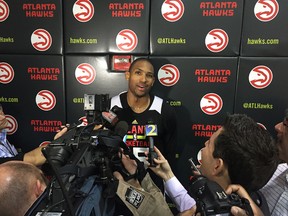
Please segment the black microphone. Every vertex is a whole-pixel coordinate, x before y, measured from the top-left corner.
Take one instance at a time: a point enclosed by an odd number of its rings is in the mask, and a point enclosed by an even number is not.
[[[148,162],[151,164],[148,166],[155,167],[157,166],[157,164],[154,160],[154,158],[158,158],[158,156],[156,152],[154,150],[154,136],[157,136],[158,134],[157,125],[153,124],[147,124],[149,125],[145,125],[145,133],[148,138],[149,136],[149,147],[148,158]]]
[[[115,135],[119,136],[120,138],[121,136],[122,141],[120,145],[120,147],[122,147],[125,153],[126,153],[130,152],[130,148],[126,145],[125,140],[127,139],[123,138],[127,135],[127,132],[129,127],[128,123],[125,121],[119,121],[116,125],[114,131]]]
[[[128,128],[129,127],[127,122],[125,121],[119,121],[116,125],[114,131],[115,134],[120,136],[123,140],[123,137],[127,134]]]

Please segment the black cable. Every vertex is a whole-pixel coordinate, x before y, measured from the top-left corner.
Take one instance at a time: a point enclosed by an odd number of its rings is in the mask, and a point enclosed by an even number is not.
[[[42,151],[44,155],[51,167],[55,175],[56,179],[58,182],[60,187],[65,200],[68,206],[69,211],[71,216],[75,216],[74,211],[73,213],[73,208],[72,203],[71,203],[68,195],[63,182],[62,181],[62,180],[50,157],[49,156],[46,151],[46,148],[43,148]]]

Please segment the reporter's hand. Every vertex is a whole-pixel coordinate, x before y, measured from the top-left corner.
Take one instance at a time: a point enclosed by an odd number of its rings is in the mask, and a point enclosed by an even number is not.
[[[231,208],[231,214],[235,216],[248,216],[245,210],[240,208],[241,207],[233,206]]]
[[[157,154],[158,158],[155,158],[154,160],[157,165],[155,166],[157,167],[149,167],[154,173],[160,177],[165,181],[166,181],[175,176],[168,162],[164,156],[162,154],[158,148],[154,146],[154,150]],[[148,155],[148,152],[145,152],[146,156]],[[149,159],[147,158],[146,158],[147,160]]]
[[[246,198],[250,203],[250,205],[252,209],[254,216],[264,216],[263,212],[261,210],[252,199],[245,189],[240,185],[229,185],[226,190],[227,195],[228,194],[231,194],[232,192],[236,193],[241,197]],[[236,206],[233,206],[231,209],[231,213],[235,216],[247,216],[247,214],[245,210],[240,208]]]
[[[60,131],[59,129],[54,137],[54,140],[58,139],[60,137],[65,134],[68,130],[67,126],[69,125],[63,125],[60,127]]]
[[[38,147],[29,152],[25,153],[24,156],[23,161],[30,163],[36,166],[40,166],[44,164],[46,162],[46,158],[44,156],[42,152],[42,148],[46,147],[45,146],[41,146],[39,147]],[[60,137],[68,131],[66,130],[68,130],[66,126],[61,126],[61,130],[58,130],[56,135],[54,136],[54,140]]]
[[[121,161],[124,167],[130,174],[131,175],[135,174],[137,169],[137,162],[133,159],[130,158],[129,155],[127,155],[123,154],[123,149],[121,149],[122,152]]]
[[[179,216],[195,216],[196,210],[196,205],[193,206],[193,207],[188,210],[182,212],[177,215]],[[197,213],[196,216],[201,216],[201,214],[199,213]]]
[[[130,158],[129,155],[127,155],[123,154],[123,150],[122,149],[121,156],[121,161],[124,167],[131,175],[135,174],[137,169],[137,165],[136,161]],[[126,182],[139,189],[143,188],[141,186],[141,185],[137,179],[133,178],[131,179],[130,179]],[[114,171],[116,172],[113,172],[114,177],[118,179],[119,180],[124,180],[123,176],[118,171]]]

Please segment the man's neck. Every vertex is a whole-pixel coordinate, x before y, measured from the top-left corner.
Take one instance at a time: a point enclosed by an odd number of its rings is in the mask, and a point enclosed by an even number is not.
[[[223,176],[223,172],[222,174],[215,177],[214,178],[212,181],[214,181],[220,185],[223,190],[225,190],[231,183],[231,181],[228,175],[229,174],[224,174]]]
[[[150,103],[150,95],[146,95],[142,97],[138,97],[133,95],[134,94],[129,94],[129,91],[127,95],[127,100],[128,104],[134,112],[139,113],[143,112],[144,111],[149,107]]]

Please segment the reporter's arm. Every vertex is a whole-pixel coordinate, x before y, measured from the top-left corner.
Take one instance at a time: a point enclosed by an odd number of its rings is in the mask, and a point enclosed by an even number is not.
[[[23,161],[30,163],[36,166],[40,166],[42,165],[46,162],[46,158],[44,156],[42,152],[42,148],[46,147],[45,146],[41,146],[31,150],[31,151],[24,154]],[[59,129],[54,137],[54,140],[60,137],[68,131],[66,130],[68,130],[66,126],[61,126],[60,131]]]
[[[154,149],[157,154],[158,158],[153,160],[156,162],[157,166],[155,167],[149,167],[152,171],[164,180],[164,183],[165,191],[167,194],[171,199],[176,206],[179,211],[182,212],[191,209],[196,203],[194,199],[190,196],[189,195],[187,191],[180,182],[175,176],[168,162],[157,147],[154,147]]]
[[[36,166],[40,166],[44,164],[46,160],[46,159],[42,153],[42,151],[41,151],[44,146],[40,146],[42,147],[38,147],[31,151],[24,154],[23,161],[26,162],[30,163]]]
[[[63,125],[60,127],[60,131],[59,129],[54,137],[54,141],[55,140],[59,138],[63,135],[68,131],[68,126],[70,125],[66,124],[68,125]]]
[[[46,159],[42,153],[42,148],[46,147],[45,146],[41,146],[34,149],[29,152],[25,153],[23,157],[23,161],[30,163],[36,166],[40,166],[44,164],[46,161]],[[68,131],[66,130],[68,130],[66,126],[61,126],[60,131],[59,129],[54,137],[54,140],[60,137]]]
[[[135,160],[131,159],[130,158],[128,155],[123,154],[123,150],[122,149],[121,161],[124,167],[128,172],[131,175],[135,174],[137,169],[137,164]],[[133,178],[131,179],[130,179],[126,182],[128,183],[135,187],[135,188],[140,189],[142,188],[140,183],[137,179]],[[124,181],[124,179],[122,175],[117,171],[116,171],[114,172],[113,173],[114,177],[118,179],[120,181]]]
[[[154,147],[154,151],[155,151],[158,157],[159,158],[155,158],[154,160],[157,165],[156,167],[149,167],[155,174],[162,178],[165,182],[169,180],[170,179],[175,176],[168,162],[157,147]]]
[[[179,211],[179,212],[183,212],[189,210],[194,207],[195,207],[194,210],[196,211],[196,203],[194,199],[189,195],[187,191],[175,176],[174,176],[164,183],[165,191],[167,194],[171,199],[176,206]]]

